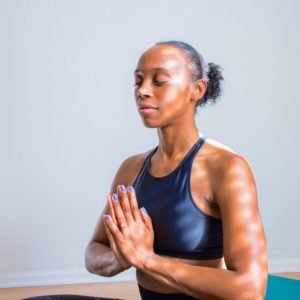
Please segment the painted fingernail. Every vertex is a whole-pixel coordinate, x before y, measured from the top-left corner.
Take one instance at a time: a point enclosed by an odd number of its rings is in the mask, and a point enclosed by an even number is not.
[[[130,186],[129,188],[130,192],[134,192],[134,190],[133,186]]]
[[[126,189],[124,185],[121,185],[121,191],[124,192],[126,191]]]
[[[106,220],[109,221],[111,220],[111,216],[110,215],[106,215]]]
[[[148,214],[146,209],[144,208],[146,207],[142,207],[143,212],[146,214]]]
[[[116,202],[118,202],[118,198],[117,194],[113,194],[113,200]]]

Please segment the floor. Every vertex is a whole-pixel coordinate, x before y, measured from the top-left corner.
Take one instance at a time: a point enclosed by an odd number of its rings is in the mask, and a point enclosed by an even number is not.
[[[136,281],[121,281],[123,282],[100,283],[78,284],[47,286],[26,287],[20,288],[10,288],[0,289],[0,300],[19,300],[23,298],[36,296],[40,295],[63,294],[73,294],[91,296],[98,296],[112,298],[119,298],[129,300],[140,300],[139,292]],[[300,272],[295,273],[272,273],[272,275],[283,276],[283,277],[292,278],[300,280]]]

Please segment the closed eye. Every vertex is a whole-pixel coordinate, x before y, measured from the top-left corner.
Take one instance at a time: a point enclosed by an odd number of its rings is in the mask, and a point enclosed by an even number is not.
[[[154,84],[158,86],[164,85],[163,84],[167,81],[160,82],[162,81],[154,81]],[[132,86],[138,86],[142,83],[136,83]]]
[[[164,84],[165,82],[166,81],[160,82],[162,81],[154,81],[155,84],[159,86]]]

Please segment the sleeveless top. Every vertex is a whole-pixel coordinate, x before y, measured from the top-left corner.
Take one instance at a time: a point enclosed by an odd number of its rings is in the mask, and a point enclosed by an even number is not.
[[[203,212],[197,205],[193,199],[190,186],[191,169],[193,160],[195,156],[207,138],[202,135],[189,151],[177,167],[172,172],[165,176],[161,177],[155,177],[150,174],[150,160],[152,156],[158,148],[158,145],[148,154],[133,184],[135,190],[139,208],[144,206],[151,218],[155,236],[153,245],[155,253],[170,256],[194,260],[210,259],[214,259],[223,257],[223,246],[222,221]]]

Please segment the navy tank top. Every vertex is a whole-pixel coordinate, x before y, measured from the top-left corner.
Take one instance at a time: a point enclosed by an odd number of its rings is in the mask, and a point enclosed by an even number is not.
[[[150,172],[150,160],[152,156],[158,148],[158,145],[148,154],[133,184],[136,194],[139,208],[144,206],[151,218],[155,235],[154,242],[154,253],[193,260],[214,259],[223,257],[223,246],[222,221],[203,212],[197,205],[192,197],[190,185],[190,178],[193,159],[207,138],[202,135],[189,151],[177,167],[172,172],[165,176],[161,177],[152,176]]]

